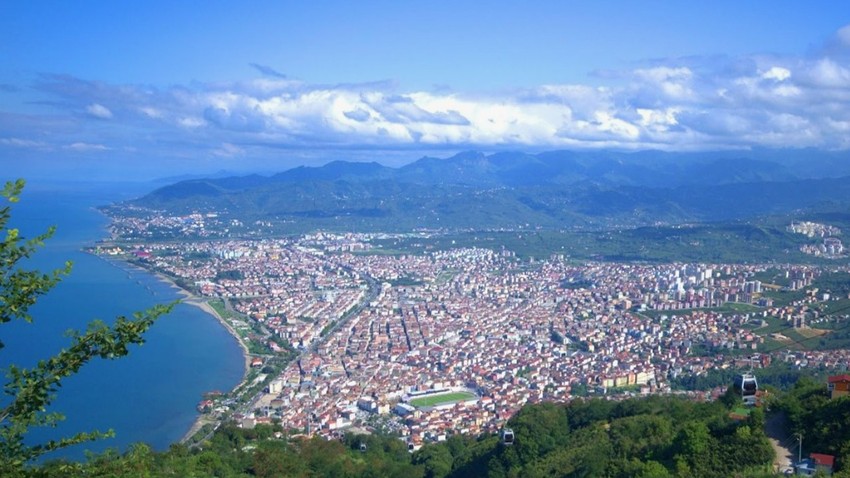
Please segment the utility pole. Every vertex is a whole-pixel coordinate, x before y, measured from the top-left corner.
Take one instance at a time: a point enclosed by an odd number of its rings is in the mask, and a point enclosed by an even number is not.
[[[802,435],[801,433],[797,433],[795,434],[798,440],[798,462],[799,464],[802,460]]]

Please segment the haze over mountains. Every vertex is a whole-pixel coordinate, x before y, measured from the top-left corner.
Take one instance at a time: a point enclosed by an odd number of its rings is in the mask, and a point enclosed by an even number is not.
[[[619,226],[744,219],[764,215],[806,210],[840,210],[850,204],[850,160],[845,153],[769,150],[750,152],[690,153],[639,152],[635,153],[554,151],[536,154],[505,152],[489,155],[471,150],[446,159],[425,157],[397,169],[374,163],[335,161],[320,167],[297,167],[272,176],[250,176],[187,180],[163,187],[137,200],[134,204],[178,213],[215,211],[252,220],[286,221],[298,226],[354,230],[401,230],[417,228],[477,228]]]

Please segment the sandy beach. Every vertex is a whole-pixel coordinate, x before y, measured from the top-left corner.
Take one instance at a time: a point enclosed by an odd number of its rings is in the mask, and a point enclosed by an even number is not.
[[[251,357],[247,345],[243,342],[242,338],[229,322],[219,315],[217,311],[207,303],[206,299],[198,296],[187,290],[177,285],[171,278],[164,274],[144,268],[135,264],[114,257],[102,256],[101,257],[114,263],[119,267],[128,267],[144,271],[153,274],[156,278],[170,286],[182,296],[181,302],[197,307],[215,318],[236,340],[242,350],[244,364],[242,380],[233,388],[234,390],[244,385],[251,363]],[[210,422],[207,416],[198,414],[193,424],[179,441],[183,442],[192,436],[206,424]]]
[[[184,297],[181,302],[197,307],[216,318],[228,331],[237,341],[242,349],[245,363],[245,375],[250,368],[251,357],[247,345],[243,342],[242,338],[229,322],[219,315],[217,311],[207,303],[207,300],[192,293],[180,287],[172,280],[167,276],[161,273],[152,271],[147,271],[152,273],[162,281],[167,283]]]
[[[244,365],[242,381],[233,388],[235,389],[241,387],[245,382],[251,363],[251,357],[247,345],[243,342],[242,338],[229,322],[222,317],[205,299],[194,294],[187,290],[180,287],[169,277],[161,273],[144,269],[145,270],[152,273],[159,279],[168,284],[183,296],[182,302],[197,307],[216,318],[219,323],[235,338],[243,352]],[[199,414],[191,427],[181,439],[180,442],[185,441],[199,431],[206,424],[211,422],[205,415]],[[127,264],[133,267],[140,267],[133,264]]]
[[[250,369],[251,359],[248,348],[236,330],[231,325],[231,324],[218,314],[216,310],[208,304],[205,300],[192,295],[182,289],[180,290],[187,294],[187,298],[182,301],[185,303],[197,307],[212,315],[235,337],[243,351],[243,353],[245,364],[245,374]]]
[[[243,376],[242,381],[233,388],[235,389],[244,385],[251,363],[251,359],[248,348],[240,336],[227,320],[220,316],[216,310],[212,307],[203,299],[177,286],[165,276],[158,274],[157,275],[170,282],[186,297],[182,302],[199,308],[216,318],[238,342],[243,352],[244,364]],[[199,413],[193,424],[179,442],[184,442],[194,435],[206,424],[210,423],[210,419],[206,416]]]

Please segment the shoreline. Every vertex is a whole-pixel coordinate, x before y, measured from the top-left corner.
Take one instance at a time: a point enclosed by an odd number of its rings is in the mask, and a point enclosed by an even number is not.
[[[232,388],[231,392],[245,385],[250,368],[252,358],[248,348],[242,338],[229,322],[225,319],[212,307],[207,303],[206,299],[195,294],[177,285],[174,280],[162,273],[148,269],[116,257],[98,256],[115,263],[143,271],[152,275],[160,281],[167,284],[181,296],[180,302],[200,309],[215,318],[236,341],[242,351],[243,361],[243,370],[242,379]],[[205,415],[196,411],[195,419],[190,427],[176,443],[182,443],[198,432],[209,420]]]
[[[143,268],[134,264],[129,264],[135,267],[138,267],[152,274],[161,281],[167,283],[182,296],[181,302],[198,308],[215,318],[218,323],[223,326],[236,341],[242,350],[243,360],[243,376],[239,383],[235,385],[231,391],[235,390],[245,385],[252,359],[248,348],[242,338],[229,322],[220,315],[214,308],[209,305],[205,299],[177,285],[171,278],[164,274]],[[182,443],[197,433],[208,421],[204,414],[198,413],[192,425],[186,433],[180,438],[179,443]]]

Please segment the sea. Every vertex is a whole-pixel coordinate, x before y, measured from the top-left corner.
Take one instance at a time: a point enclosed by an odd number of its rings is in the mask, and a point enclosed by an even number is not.
[[[161,317],[145,335],[145,344],[131,347],[129,356],[114,360],[94,359],[77,374],[64,380],[49,410],[61,413],[67,417],[57,428],[34,429],[27,439],[33,444],[91,430],[114,430],[114,437],[71,447],[50,454],[46,458],[83,459],[86,451],[101,452],[108,448],[124,451],[133,443],[143,442],[158,450],[164,450],[184,436],[197,417],[196,405],[207,391],[229,391],[239,383],[244,374],[244,360],[238,343],[215,318],[196,307],[180,303],[169,315]],[[69,329],[84,330],[89,322],[95,319],[110,323],[118,316],[128,316],[157,304],[169,303],[181,298],[178,290],[144,270],[86,253],[83,249],[106,237],[108,221],[95,207],[141,195],[152,187],[145,184],[90,183],[48,184],[31,183],[27,185],[19,203],[13,205],[11,225],[27,237],[33,237],[55,224],[56,232],[23,266],[47,272],[62,267],[67,259],[73,262],[73,271],[31,308],[32,323],[18,321],[0,325],[0,338],[6,346],[0,350],[0,368],[5,372],[10,364],[31,366],[68,346],[71,342],[66,333]]]

